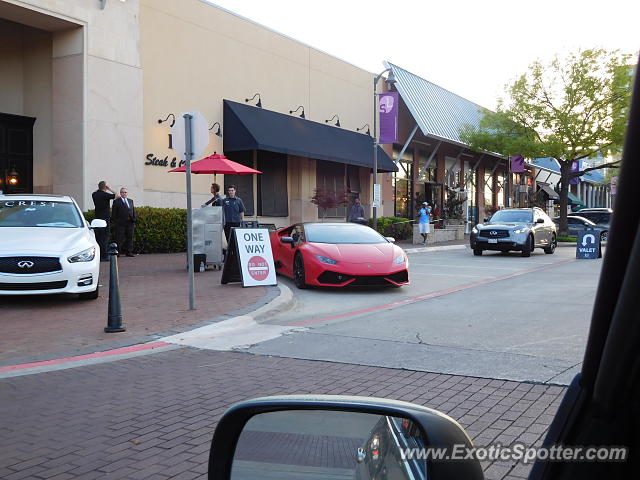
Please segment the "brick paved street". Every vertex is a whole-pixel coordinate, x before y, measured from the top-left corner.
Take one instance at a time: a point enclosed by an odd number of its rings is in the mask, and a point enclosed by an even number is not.
[[[46,358],[60,352],[93,351],[109,344],[130,345],[147,338],[151,334],[177,330],[236,311],[255,309],[254,305],[266,296],[271,291],[264,287],[245,289],[239,284],[220,285],[221,271],[209,271],[195,275],[196,310],[188,311],[188,282],[185,270],[185,254],[153,254],[119,259],[120,291],[124,323],[127,328],[126,332],[115,334],[106,334],[103,330],[107,323],[109,286],[109,272],[108,263],[101,263],[100,282],[103,286],[100,291],[100,298],[94,301],[81,301],[71,295],[23,296],[3,297],[0,303],[0,324],[2,328],[2,337],[0,341],[0,365],[16,363],[22,359]]]
[[[227,407],[237,401],[263,395],[314,393],[376,396],[410,401],[440,410],[458,419],[479,446],[494,442],[508,444],[516,440],[532,445],[540,442],[564,392],[562,387],[325,362],[260,356],[243,353],[206,351],[185,348],[104,364],[0,380],[0,478],[8,480],[49,478],[53,480],[111,478],[119,480],[153,478],[195,479],[206,478],[208,451],[215,424]],[[486,479],[524,479],[530,467],[505,463],[484,464]]]

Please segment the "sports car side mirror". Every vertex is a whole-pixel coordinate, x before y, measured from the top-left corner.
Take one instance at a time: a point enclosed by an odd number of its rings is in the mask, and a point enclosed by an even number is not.
[[[101,219],[95,219],[91,221],[90,227],[91,229],[100,228],[106,228],[107,226],[107,224],[105,220]]]
[[[294,243],[294,239],[293,238],[289,236],[284,236],[286,237],[281,237],[280,240],[283,243],[288,244],[292,244]]]
[[[392,243],[395,243],[396,239],[393,237],[385,237],[386,240]]]
[[[539,217],[536,221],[536,223],[544,223],[544,219],[540,218]]]
[[[458,423],[446,415],[428,408],[405,402],[365,397],[299,395],[259,398],[234,405],[223,415],[216,428],[210,449],[208,480],[252,480],[270,478],[301,478],[301,472],[313,473],[314,478],[349,478],[364,480],[385,477],[403,479],[427,478],[434,479],[483,479],[483,472],[477,459],[465,454],[473,448],[472,442]]]

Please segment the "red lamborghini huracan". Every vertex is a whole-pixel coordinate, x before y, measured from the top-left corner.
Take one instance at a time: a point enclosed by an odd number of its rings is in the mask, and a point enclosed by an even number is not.
[[[310,285],[333,287],[356,286],[400,286],[408,283],[408,259],[404,251],[389,239],[384,237],[369,227],[353,223],[299,223],[271,233],[272,250],[277,271],[294,279],[297,288],[305,288]]]

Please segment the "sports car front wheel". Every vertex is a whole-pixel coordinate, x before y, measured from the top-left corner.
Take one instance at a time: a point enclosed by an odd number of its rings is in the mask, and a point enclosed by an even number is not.
[[[296,254],[294,261],[294,282],[297,288],[301,289],[305,289],[308,287],[306,283],[305,276],[305,272],[304,261],[301,254]]]

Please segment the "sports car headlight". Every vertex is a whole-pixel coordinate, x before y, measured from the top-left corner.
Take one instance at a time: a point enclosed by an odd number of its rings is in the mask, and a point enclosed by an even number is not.
[[[90,248],[69,257],[67,259],[69,263],[86,262],[92,261],[95,257],[96,250],[95,246]]]
[[[522,227],[520,227],[514,230],[513,229],[513,233],[518,234],[524,233],[526,230],[526,228]]]
[[[404,255],[400,255],[394,260],[394,264],[403,264],[405,261],[405,257]]]
[[[472,228],[472,233],[476,234],[478,233],[478,229],[475,227]]]
[[[321,255],[315,255],[321,262],[334,265],[338,263],[338,261]]]

